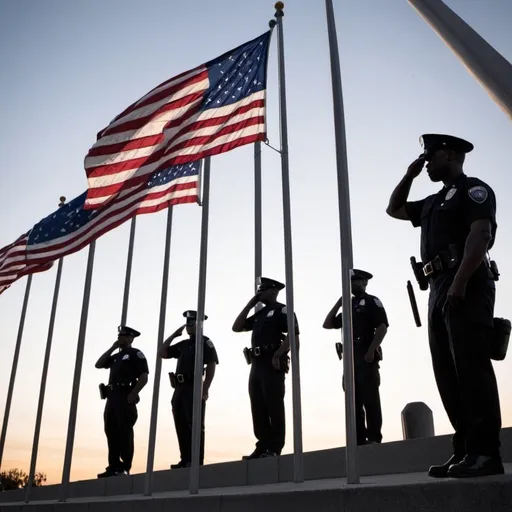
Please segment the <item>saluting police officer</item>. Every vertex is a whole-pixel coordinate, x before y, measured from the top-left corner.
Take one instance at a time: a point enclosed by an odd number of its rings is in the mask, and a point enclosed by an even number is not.
[[[500,439],[501,417],[497,383],[488,350],[488,336],[492,329],[495,298],[495,276],[485,254],[494,244],[496,233],[496,197],[491,187],[479,179],[466,176],[462,169],[465,157],[473,148],[472,144],[462,139],[446,135],[428,134],[421,137],[424,153],[410,165],[405,175],[391,196],[387,213],[397,219],[410,221],[414,227],[421,227],[421,255],[424,275],[428,277],[430,289],[428,320],[430,349],[437,386],[445,409],[455,431],[453,438],[453,455],[445,464],[431,467],[428,474],[433,477],[472,477],[504,473],[500,453]],[[439,192],[419,201],[407,202],[412,182],[421,172],[425,164],[430,180],[444,185]]]
[[[354,355],[356,427],[358,445],[367,444],[382,443],[382,415],[379,388],[380,384],[379,363],[382,359],[382,351],[381,344],[387,332],[389,325],[386,313],[382,303],[377,297],[366,293],[368,281],[373,278],[372,274],[365,271],[354,269],[351,276],[352,292],[352,302]],[[342,305],[341,297],[328,314],[322,326],[326,329],[342,329],[342,313],[337,314]]]
[[[285,388],[285,375],[289,370],[289,345],[286,306],[276,300],[279,293],[286,285],[272,279],[259,277],[257,293],[249,302],[236,319],[232,328],[234,332],[252,331],[251,349],[244,349],[247,361],[251,363],[249,386],[254,433],[257,439],[256,448],[250,456],[243,456],[243,460],[280,455],[285,443],[285,408],[284,404]],[[265,306],[248,318],[249,313],[260,301]],[[294,317],[297,349],[299,345],[299,330],[296,316]]]
[[[188,310],[183,313],[186,318],[186,324],[177,329],[170,337],[165,340],[159,350],[159,355],[164,359],[177,358],[176,372],[169,374],[174,391],[171,403],[180,452],[180,459],[179,463],[171,465],[171,469],[190,467],[191,463],[194,379],[195,359],[195,343],[197,312]],[[203,353],[203,366],[204,375],[202,403],[200,457],[200,464],[203,465],[204,461],[205,429],[205,407],[209,394],[209,390],[215,374],[216,366],[219,362],[217,353],[213,343],[208,337],[203,335],[204,348]],[[190,338],[171,346],[172,342],[177,338],[181,337],[185,328]],[[205,315],[204,319],[209,318]]]
[[[147,383],[149,371],[147,361],[143,353],[132,346],[134,338],[140,336],[140,332],[127,326],[119,326],[118,331],[118,339],[97,361],[95,367],[99,369],[111,369],[108,386],[100,385],[100,392],[106,400],[104,415],[105,432],[108,444],[108,466],[105,472],[98,475],[99,478],[128,474],[131,469],[134,452],[134,426],[138,417],[136,404],[140,401],[139,393]],[[120,349],[118,353],[112,354],[116,349]]]

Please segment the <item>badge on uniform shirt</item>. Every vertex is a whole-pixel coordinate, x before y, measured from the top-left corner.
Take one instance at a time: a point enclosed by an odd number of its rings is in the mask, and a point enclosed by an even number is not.
[[[140,351],[139,352],[138,350],[137,355],[140,359],[145,359],[145,358],[144,354]]]
[[[272,317],[274,313],[274,310],[272,310],[267,313],[267,317]]]
[[[374,300],[375,304],[380,308],[383,308],[383,304],[382,303],[379,299],[375,297]],[[453,194],[452,195],[453,197]]]
[[[447,193],[445,197],[446,202],[447,201],[451,199],[455,194],[457,190],[456,188],[451,188]]]
[[[122,359],[123,360],[129,360],[130,358],[129,354],[125,354]]]
[[[210,339],[206,339],[205,341],[208,347],[213,348],[213,346],[214,346],[212,341]]]
[[[365,299],[362,299],[359,303],[360,306],[364,306],[365,304]]]
[[[488,196],[488,192],[486,188],[482,186],[475,186],[473,187],[472,187],[468,190],[468,194],[471,199],[480,204],[484,203],[486,200]]]

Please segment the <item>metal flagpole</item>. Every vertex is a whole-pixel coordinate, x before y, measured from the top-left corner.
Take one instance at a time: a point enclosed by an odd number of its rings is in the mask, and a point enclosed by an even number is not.
[[[93,271],[95,250],[96,241],[92,241],[89,246],[89,249],[84,288],[83,299],[80,323],[74,374],[70,409],[63,471],[60,491],[59,502],[65,502],[67,499],[67,495],[69,484],[75,434],[78,404],[81,375],[86,334]]]
[[[293,268],[291,218],[291,209],[287,123],[285,71],[283,27],[284,5],[281,1],[275,4],[278,30],[278,50],[279,82],[281,133],[281,153],[282,175],[284,234],[285,258],[286,293],[288,333],[290,342],[292,366],[292,392],[293,414],[294,450],[294,483],[304,482],[302,432],[300,378],[299,357],[296,342],[295,330],[294,309]]]
[[[512,119],[512,65],[484,39],[444,3],[440,0],[408,0],[411,5],[418,13],[436,32],[443,41],[456,55],[487,92],[493,101]]]
[[[155,372],[151,411],[147,461],[147,467],[145,476],[144,491],[144,496],[150,496],[152,491],[153,469],[155,452],[159,394],[160,386],[162,361],[158,354],[158,350],[164,340],[166,312],[167,306],[168,287],[171,239],[172,229],[173,209],[170,205],[167,214],[167,221],[162,280],[161,297],[159,317],[159,323],[157,339],[157,351],[155,366]]]
[[[257,290],[257,279],[262,276],[262,176],[261,153],[261,142],[257,141],[254,145],[254,174],[255,196],[255,202],[254,206],[255,210],[255,216],[254,220],[255,230],[255,283],[255,294]],[[256,306],[256,312],[264,306],[259,302]]]
[[[355,400],[352,317],[351,298],[351,272],[353,268],[353,255],[351,227],[350,201],[348,171],[347,152],[340,65],[336,30],[332,0],[326,0],[327,23],[330,51],[334,112],[337,169],[341,256],[342,264],[342,295],[345,299],[342,304],[344,353],[345,399],[346,439],[346,461],[347,483],[359,483],[359,470],[357,462],[357,446],[355,412]]]
[[[202,196],[202,210],[200,255],[199,272],[198,295],[197,318],[196,323],[194,380],[193,401],[192,439],[191,462],[189,489],[190,494],[197,494],[199,489],[199,474],[201,427],[203,381],[203,328],[205,309],[206,281],[207,265],[208,235],[209,208],[210,188],[210,170],[211,164],[210,157],[206,157],[204,161],[203,172],[203,180],[204,186]]]
[[[33,442],[29,476],[25,496],[25,503],[29,502],[35,476],[39,442],[45,394],[48,371],[49,366],[55,321],[59,294],[62,271],[63,263],[63,258],[59,258],[58,264],[49,324],[48,331],[40,388]],[[64,206],[66,198],[63,195],[60,199],[59,208]]]
[[[25,292],[20,319],[12,366],[8,389],[6,403],[0,440],[0,469],[2,462],[4,449],[9,419],[12,399],[21,345],[26,315],[32,280],[32,274],[28,274]]]
[[[131,221],[128,252],[124,291],[123,300],[121,319],[121,325],[125,325],[127,320],[127,315],[129,299],[132,266],[135,235],[136,225],[136,216],[134,216]]]

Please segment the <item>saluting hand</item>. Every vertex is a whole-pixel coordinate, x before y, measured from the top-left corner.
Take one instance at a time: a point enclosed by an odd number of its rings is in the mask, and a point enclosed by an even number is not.
[[[248,306],[251,307],[251,308],[256,306],[260,300],[260,293],[258,293],[249,301]]]
[[[184,324],[184,325],[180,327],[174,332],[173,337],[177,337],[182,335],[183,332],[186,327],[186,324]]]
[[[407,175],[412,178],[416,178],[421,172],[423,168],[425,163],[425,159],[424,156],[420,156],[420,157],[413,161],[410,165],[407,170]]]

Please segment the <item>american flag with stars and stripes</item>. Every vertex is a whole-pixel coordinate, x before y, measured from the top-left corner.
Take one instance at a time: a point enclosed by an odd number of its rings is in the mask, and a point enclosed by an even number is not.
[[[127,187],[141,186],[154,172],[172,165],[183,164],[228,151],[243,145],[266,139],[265,111],[267,62],[271,30],[259,37],[238,47],[207,63],[185,72],[159,85],[118,115],[106,128],[99,132],[96,142],[89,151],[84,162],[88,183],[85,209],[101,208]]]
[[[47,270],[60,258],[78,251],[98,238],[136,215],[156,212],[176,204],[199,202],[199,173],[201,162],[193,162],[188,164],[180,165],[156,172],[152,175],[144,188],[137,187],[122,191],[117,198],[102,209],[86,210],[84,206],[87,192],[83,193],[38,223],[27,233],[18,238],[15,242],[0,250],[0,294],[8,288],[15,281],[26,275]]]

